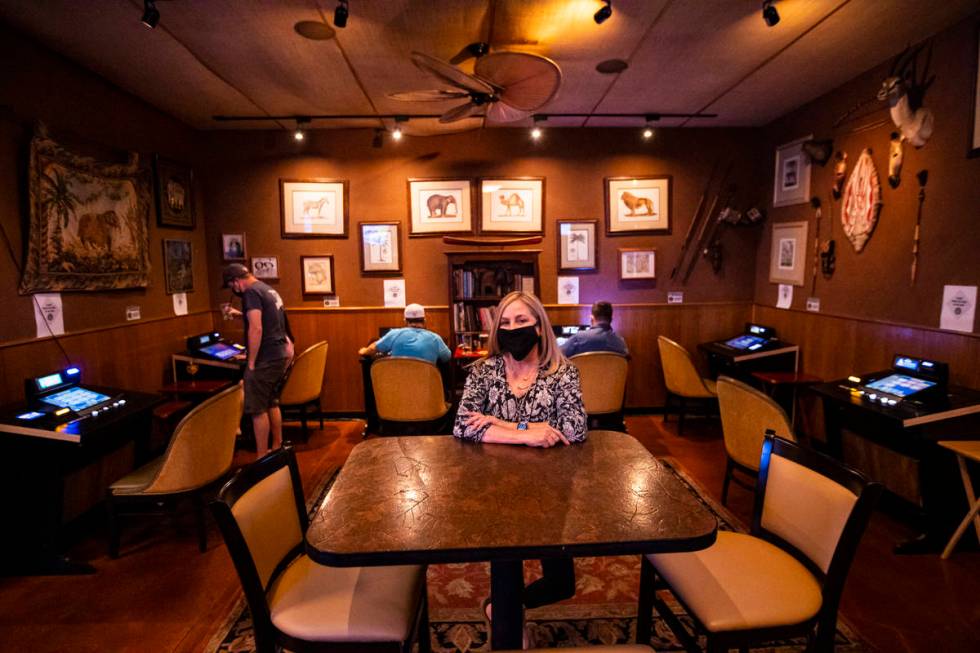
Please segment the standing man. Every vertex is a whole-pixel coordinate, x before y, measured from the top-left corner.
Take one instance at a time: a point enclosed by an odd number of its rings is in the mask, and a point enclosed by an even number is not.
[[[567,358],[578,354],[597,351],[609,351],[628,356],[628,349],[624,339],[613,330],[611,326],[613,312],[612,305],[605,301],[598,301],[593,304],[591,311],[591,329],[573,334],[561,347],[562,352]]]
[[[270,448],[269,436],[271,432],[271,449],[282,447],[282,420],[279,399],[285,374],[294,354],[293,340],[287,323],[282,299],[274,289],[254,277],[245,266],[239,263],[232,263],[223,270],[224,285],[243,301],[241,312],[225,304],[224,313],[230,317],[243,316],[247,350],[247,366],[244,376],[244,412],[251,416],[256,442],[256,458],[261,458]]]
[[[409,305],[403,310],[406,327],[389,330],[381,339],[357,351],[362,356],[373,356],[379,353],[395,356],[407,356],[424,359],[435,364],[447,362],[451,356],[450,350],[439,335],[425,328],[425,311],[422,305],[414,303]]]

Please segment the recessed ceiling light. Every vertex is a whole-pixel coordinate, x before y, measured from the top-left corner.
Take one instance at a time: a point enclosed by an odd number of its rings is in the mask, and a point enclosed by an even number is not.
[[[596,70],[602,74],[616,74],[628,69],[628,64],[626,61],[619,59],[610,59],[601,62],[596,65]]]
[[[312,40],[329,40],[335,37],[335,30],[326,23],[318,21],[301,21],[294,24],[294,29],[297,33],[305,38]]]

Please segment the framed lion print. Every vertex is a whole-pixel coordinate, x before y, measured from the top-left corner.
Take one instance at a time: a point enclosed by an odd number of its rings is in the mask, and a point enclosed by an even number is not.
[[[672,177],[667,175],[640,177],[613,177],[605,179],[605,210],[607,235],[652,234],[667,235],[671,233],[670,215],[671,211]]]

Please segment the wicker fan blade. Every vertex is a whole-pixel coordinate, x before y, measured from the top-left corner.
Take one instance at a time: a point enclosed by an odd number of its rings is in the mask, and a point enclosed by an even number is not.
[[[556,94],[560,86],[562,78],[561,70],[556,63],[542,56],[527,53],[513,52],[493,52],[477,60],[475,67],[475,74],[501,89],[497,94],[500,100],[514,108],[526,111],[533,111],[547,104]]]
[[[448,63],[419,52],[412,52],[411,57],[416,66],[420,69],[455,87],[471,92],[486,94],[492,94],[496,90],[489,84],[456,68]]]
[[[449,123],[458,121],[471,116],[479,112],[480,108],[472,102],[468,102],[457,106],[445,112],[439,119],[439,123]]]
[[[507,123],[522,120],[531,115],[531,111],[526,111],[512,107],[502,101],[495,101],[489,107],[487,111],[487,119],[496,123]]]
[[[411,91],[388,93],[386,96],[392,99],[403,101],[424,102],[429,102],[459,99],[468,97],[468,93],[461,90],[456,91],[446,90],[422,90],[418,91]]]

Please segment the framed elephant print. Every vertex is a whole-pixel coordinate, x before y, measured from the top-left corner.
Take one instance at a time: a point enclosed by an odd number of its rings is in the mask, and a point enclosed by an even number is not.
[[[473,233],[473,182],[468,179],[408,179],[410,223],[410,237],[431,236],[450,234]]]

